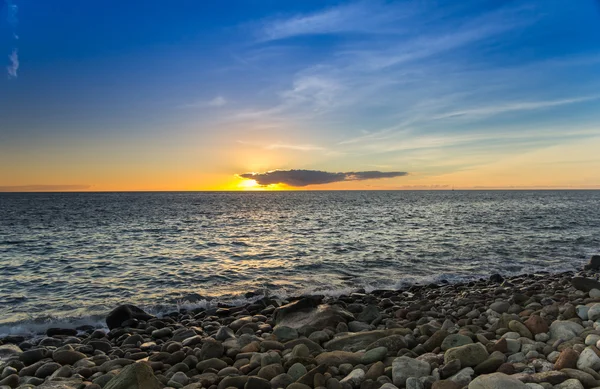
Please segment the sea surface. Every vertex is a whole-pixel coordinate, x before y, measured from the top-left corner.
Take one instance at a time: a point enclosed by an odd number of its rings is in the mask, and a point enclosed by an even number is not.
[[[100,323],[108,311],[120,303],[134,303],[154,313],[223,302],[242,303],[246,292],[268,291],[272,296],[298,295],[304,293],[340,294],[359,289],[395,289],[415,283],[467,280],[499,273],[504,275],[541,271],[557,272],[579,268],[591,255],[600,253],[600,191],[330,191],[322,192],[270,192],[72,193],[0,194],[0,335],[37,332],[51,326],[71,326]]]

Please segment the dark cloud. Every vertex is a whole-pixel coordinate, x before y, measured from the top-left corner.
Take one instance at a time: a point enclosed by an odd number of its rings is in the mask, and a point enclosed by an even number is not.
[[[294,187],[300,187],[346,181],[357,181],[407,176],[408,172],[388,172],[374,171],[352,172],[330,172],[314,170],[275,170],[262,173],[250,173],[240,174],[239,176],[246,179],[254,179],[259,185],[284,184]]]
[[[91,185],[25,185],[21,186],[0,186],[0,192],[31,192],[70,191],[81,191],[89,189]]]

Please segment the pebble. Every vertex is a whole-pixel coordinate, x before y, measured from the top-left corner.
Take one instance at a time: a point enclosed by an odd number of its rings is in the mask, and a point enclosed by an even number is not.
[[[501,281],[483,280],[460,284],[441,284],[434,287],[416,286],[398,291],[361,292],[337,297],[309,296],[298,299],[262,298],[240,307],[219,307],[176,312],[156,318],[130,307],[115,311],[129,313],[136,317],[119,317],[120,323],[109,331],[56,329],[36,338],[5,338],[0,345],[0,386],[54,388],[58,382],[73,382],[72,388],[101,389],[118,389],[127,382],[127,389],[159,388],[212,389],[314,389],[464,389],[566,389],[595,388],[600,382],[600,306],[600,283],[594,269],[581,272],[507,277]]]

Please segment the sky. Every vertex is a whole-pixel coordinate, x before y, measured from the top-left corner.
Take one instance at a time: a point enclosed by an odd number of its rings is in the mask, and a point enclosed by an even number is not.
[[[1,0],[0,57],[4,59],[4,74],[0,78],[0,191],[76,191],[320,189],[600,188],[600,3],[596,0],[495,0],[341,1],[285,0],[161,1]]]

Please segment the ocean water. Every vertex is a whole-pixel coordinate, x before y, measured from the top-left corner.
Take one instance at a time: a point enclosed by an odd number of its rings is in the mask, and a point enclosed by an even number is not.
[[[50,326],[72,326],[100,322],[108,311],[119,303],[134,303],[154,313],[221,302],[241,303],[246,292],[269,290],[270,295],[295,295],[306,293],[341,294],[358,288],[375,289],[395,289],[414,283],[467,280],[498,272],[504,275],[538,271],[556,272],[580,267],[592,254],[600,253],[600,191],[333,191],[329,192],[175,193],[76,193],[0,194],[0,335],[40,331]]]

